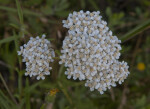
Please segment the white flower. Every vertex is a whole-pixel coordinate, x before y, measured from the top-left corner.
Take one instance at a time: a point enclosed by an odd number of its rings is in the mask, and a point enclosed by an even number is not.
[[[91,92],[95,89],[96,89],[102,94],[108,88],[109,90],[111,86],[116,86],[116,82],[122,83],[129,73],[127,63],[123,62],[119,62],[118,60],[120,56],[120,52],[121,48],[120,44],[121,42],[117,37],[112,35],[112,33],[107,26],[107,22],[103,21],[99,11],[95,12],[91,12],[87,11],[88,12],[79,11],[81,12],[73,12],[73,14],[69,14],[68,18],[67,19],[62,21],[64,25],[63,26],[69,29],[68,32],[68,36],[66,36],[63,42],[62,51],[61,49],[62,56],[60,56],[61,60],[59,63],[62,64],[64,63],[67,68],[66,74],[68,79],[72,77],[74,78],[72,79],[86,80],[85,86],[91,87],[90,88]],[[121,66],[123,67],[118,67]]]
[[[52,49],[50,41],[44,38],[47,36],[43,35],[42,34],[42,38],[38,38],[40,37],[38,36],[35,38],[31,37],[27,44],[24,44],[24,45],[20,47],[20,51],[18,51],[18,55],[22,55],[23,57],[23,62],[26,62],[26,71],[25,76],[28,76],[29,74],[30,77],[35,76],[37,76],[37,80],[41,79],[45,79],[45,75],[50,75],[50,72],[49,71],[53,68],[49,66],[49,63],[54,61],[53,58],[54,56],[55,58],[55,54],[53,49]]]

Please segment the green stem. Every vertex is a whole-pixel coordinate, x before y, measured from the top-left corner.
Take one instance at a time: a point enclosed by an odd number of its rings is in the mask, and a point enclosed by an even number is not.
[[[61,76],[62,71],[63,72],[64,65],[62,64],[59,69],[58,76],[59,79]]]
[[[19,86],[18,84],[19,88],[18,86],[19,92],[19,100],[21,104],[22,96],[21,98],[22,94],[22,77],[20,73],[19,75],[18,82]]]
[[[25,96],[26,100],[26,107],[27,109],[31,109],[30,102],[30,93],[26,93],[26,98]],[[26,80],[26,88],[29,88],[29,81],[27,77]]]
[[[19,101],[21,104],[22,98],[22,72],[21,72],[17,69],[16,68],[18,75],[18,87],[19,97]]]
[[[23,22],[23,13],[20,5],[19,0],[16,0],[16,4],[18,13],[19,19],[21,24],[23,24],[24,20]]]

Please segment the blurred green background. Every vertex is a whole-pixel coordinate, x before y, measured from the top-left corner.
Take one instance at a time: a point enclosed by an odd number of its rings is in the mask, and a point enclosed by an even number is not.
[[[0,0],[0,109],[150,109],[150,27],[150,0],[19,0]],[[25,69],[25,64],[21,62],[21,57],[18,57],[16,52],[19,48],[19,46],[27,42],[32,35],[34,37],[46,33],[47,37],[52,43],[56,53],[56,56],[59,57],[63,39],[67,34],[67,29],[62,27],[62,20],[67,18],[68,14],[74,11],[81,11],[79,10],[90,11],[95,11],[99,10],[104,20],[108,22],[108,25],[113,32],[113,34],[118,36],[118,38],[122,40],[122,54],[120,60],[124,60],[128,62],[131,74],[129,76],[122,85],[118,85],[110,90],[107,91],[101,96],[98,91],[90,92],[90,90],[84,86],[84,81],[72,80],[68,80],[64,74],[65,68],[58,64],[59,58],[55,58],[55,62],[51,65],[53,68],[50,76],[47,76],[45,80],[41,80],[39,81],[34,78],[24,77]]]

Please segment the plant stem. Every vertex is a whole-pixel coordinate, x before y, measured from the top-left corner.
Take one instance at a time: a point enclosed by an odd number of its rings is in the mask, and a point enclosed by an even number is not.
[[[59,69],[58,76],[59,79],[61,76],[62,71],[63,73],[64,65],[63,64],[62,64]]]

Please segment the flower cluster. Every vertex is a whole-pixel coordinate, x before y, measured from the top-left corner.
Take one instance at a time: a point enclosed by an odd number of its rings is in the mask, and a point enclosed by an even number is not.
[[[119,62],[117,61],[115,62],[111,65],[110,65],[109,69],[102,70],[97,74],[94,76],[93,75],[91,79],[86,81],[85,86],[90,87],[91,92],[92,91],[95,89],[97,89],[100,93],[101,94],[105,93],[103,92],[106,91],[107,88],[110,89],[112,85],[114,87],[116,86],[116,82],[120,82],[118,83],[121,84],[128,75],[129,74],[128,69],[127,63],[123,61],[124,62]]]
[[[27,44],[24,44],[24,45],[20,47],[20,51],[18,51],[18,55],[22,55],[23,56],[23,60],[21,61],[26,62],[26,71],[25,75],[27,76],[28,74],[31,78],[33,76],[37,76],[37,80],[41,79],[45,79],[45,76],[43,75],[50,75],[50,71],[48,71],[52,69],[53,68],[49,66],[49,63],[54,61],[53,58],[54,56],[55,58],[55,54],[53,49],[52,49],[50,41],[44,38],[47,36],[43,35],[42,34],[42,38],[39,38],[38,36],[35,38],[31,37]]]
[[[120,52],[121,48],[120,44],[121,42],[117,37],[112,35],[112,33],[107,26],[107,23],[101,19],[103,17],[99,15],[100,13],[99,11],[95,12],[91,12],[87,11],[85,12],[81,11],[79,12],[73,12],[73,14],[69,14],[67,20],[63,20],[63,26],[70,30],[68,30],[68,36],[66,36],[63,42],[63,49],[61,50],[62,56],[60,56],[61,59],[60,64],[64,63],[67,68],[66,75],[69,80],[72,76],[75,81],[77,79],[82,80],[86,80],[85,86],[86,86],[90,87],[91,91],[95,89],[97,89],[101,94],[112,86],[116,86],[116,82],[120,82],[119,83],[123,82],[126,77],[127,77],[129,73],[127,63],[123,61],[124,62],[119,62],[118,60],[120,56]]]

